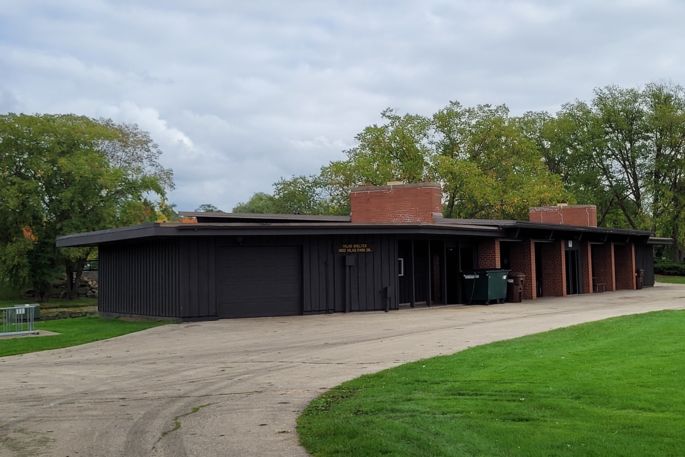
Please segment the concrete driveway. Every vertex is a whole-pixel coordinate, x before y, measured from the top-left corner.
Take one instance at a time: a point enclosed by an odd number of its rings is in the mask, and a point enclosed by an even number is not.
[[[155,455],[178,456],[298,456],[307,455],[298,443],[295,427],[296,416],[314,396],[347,379],[429,356],[452,353],[472,346],[608,317],[664,309],[685,309],[685,286],[661,285],[650,289],[490,306],[452,306],[379,313],[366,313],[232,320],[167,326],[78,347],[19,356],[0,358],[0,455],[99,456],[138,456]]]

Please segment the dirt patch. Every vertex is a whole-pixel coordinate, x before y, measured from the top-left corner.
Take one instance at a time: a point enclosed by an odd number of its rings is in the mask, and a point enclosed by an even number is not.
[[[7,449],[14,455],[18,457],[33,457],[39,455],[45,455],[44,450],[54,439],[44,434],[30,432],[24,429],[18,429],[0,437],[0,449]]]
[[[91,316],[97,315],[97,306],[80,306],[78,307],[70,307],[48,308],[41,308],[40,315],[40,320],[51,320],[69,318]]]
[[[12,335],[4,336],[0,335],[0,340],[14,339],[19,338],[35,337],[46,336],[50,336],[59,335],[59,333],[45,330],[38,330],[34,333],[23,335]]]

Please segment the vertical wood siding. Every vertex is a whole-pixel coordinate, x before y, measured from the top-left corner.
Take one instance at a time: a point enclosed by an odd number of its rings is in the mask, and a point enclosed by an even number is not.
[[[644,286],[649,287],[653,286],[655,281],[654,271],[653,248],[652,246],[645,243],[635,243],[636,264],[636,268],[644,270]]]
[[[98,304],[100,312],[109,313],[170,317],[180,317],[179,252],[178,243],[173,241],[144,241],[146,242],[99,246],[99,289]]]
[[[216,286],[217,282],[216,271],[216,237],[199,237],[197,238],[185,238],[180,240],[179,275],[181,296],[179,317],[188,318],[217,317],[216,296]]]
[[[312,237],[302,240],[304,255],[303,270],[303,313],[343,312],[349,306],[350,311],[385,310],[387,305],[390,309],[396,309],[400,306],[398,301],[397,240],[393,237],[360,236],[346,237]],[[337,251],[345,244],[366,244],[371,248],[372,252],[344,254]],[[346,257],[351,257],[351,265],[347,266]]]

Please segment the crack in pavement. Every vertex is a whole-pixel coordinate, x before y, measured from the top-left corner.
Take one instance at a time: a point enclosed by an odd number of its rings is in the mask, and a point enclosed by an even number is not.
[[[174,432],[180,429],[182,425],[180,419],[187,416],[194,414],[200,411],[200,410],[213,404],[214,403],[209,403],[201,405],[192,408],[191,411],[175,416],[173,420],[174,424],[172,428],[168,430],[162,432],[160,436],[151,448],[154,450],[157,444],[164,438],[169,434]]]

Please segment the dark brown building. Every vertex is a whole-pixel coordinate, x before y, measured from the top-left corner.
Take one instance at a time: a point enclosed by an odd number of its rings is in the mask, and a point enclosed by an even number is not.
[[[441,214],[441,189],[436,183],[356,188],[351,195],[351,217],[206,213],[185,213],[181,223],[156,223],[59,237],[59,247],[97,245],[99,249],[99,311],[106,314],[158,316],[185,319],[203,319],[396,309],[400,307],[464,303],[463,274],[476,269],[500,267],[525,273],[524,299],[637,288],[637,270],[644,270],[644,286],[653,285],[652,243],[658,242],[649,232],[596,227],[596,209],[591,206],[561,206],[531,209],[530,221],[444,219]]]

